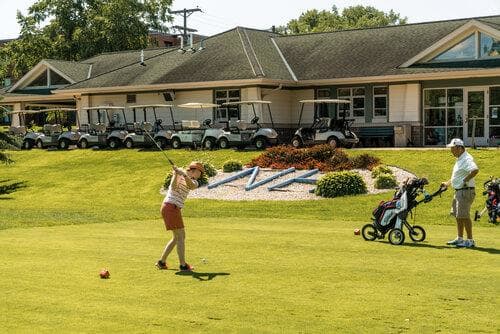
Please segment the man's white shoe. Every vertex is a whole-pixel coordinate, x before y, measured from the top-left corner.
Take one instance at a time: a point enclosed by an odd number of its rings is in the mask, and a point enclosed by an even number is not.
[[[475,247],[475,242],[476,241],[467,239],[468,240],[463,240],[462,242],[455,244],[456,247],[465,248],[471,248]]]
[[[456,245],[463,242],[465,240],[462,238],[458,238],[458,237],[454,239],[447,242],[447,245]]]

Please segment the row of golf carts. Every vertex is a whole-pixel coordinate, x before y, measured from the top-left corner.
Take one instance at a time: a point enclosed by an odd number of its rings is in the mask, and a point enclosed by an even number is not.
[[[166,104],[139,105],[128,107],[132,112],[133,120],[127,120],[124,107],[106,106],[83,108],[83,115],[78,113],[76,109],[58,108],[53,109],[14,111],[9,113],[19,115],[20,126],[11,127],[10,132],[23,137],[23,149],[55,147],[66,149],[71,145],[76,145],[81,148],[98,147],[107,147],[115,149],[123,146],[127,148],[153,146],[157,144],[162,148],[170,147],[178,149],[184,146],[201,147],[206,149],[255,146],[258,150],[278,143],[278,134],[275,129],[270,106],[271,102],[258,100],[224,103],[222,107],[249,105],[254,113],[250,123],[239,120],[214,123],[210,117],[201,123],[196,120],[187,120],[175,121],[173,105]],[[315,118],[311,127],[300,127],[304,106],[308,103],[350,103],[345,100],[303,100],[297,129],[291,143],[295,147],[328,142],[331,146],[353,147],[358,141],[358,137],[350,130],[350,121],[345,119]],[[41,130],[34,130],[27,121],[27,115],[46,113],[45,119],[50,120],[50,124],[45,124]],[[271,124],[270,128],[260,126],[255,106],[267,107]],[[185,103],[177,106],[183,108],[204,110],[221,106],[207,103]],[[158,115],[158,109],[168,110],[171,121],[167,126]],[[76,120],[77,129],[71,129],[68,113],[73,113]],[[79,121],[82,116],[87,119],[86,124]],[[143,117],[138,117],[141,112]]]

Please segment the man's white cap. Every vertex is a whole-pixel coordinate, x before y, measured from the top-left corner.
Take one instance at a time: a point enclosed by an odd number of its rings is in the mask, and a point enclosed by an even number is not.
[[[458,138],[453,138],[447,146],[449,148],[459,146],[465,147],[463,140]]]

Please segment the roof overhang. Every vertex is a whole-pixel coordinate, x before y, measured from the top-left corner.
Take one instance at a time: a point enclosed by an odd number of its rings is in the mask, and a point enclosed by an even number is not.
[[[69,94],[47,95],[22,95],[4,95],[2,101],[1,99],[0,104],[9,104],[23,102],[49,102],[54,101],[69,100],[73,101],[81,94]]]
[[[500,39],[500,31],[488,25],[473,19],[435,43],[399,66],[401,68],[406,68],[418,62],[428,60],[433,58],[443,51],[461,41],[465,37],[474,31],[479,30],[488,34],[495,38]]]

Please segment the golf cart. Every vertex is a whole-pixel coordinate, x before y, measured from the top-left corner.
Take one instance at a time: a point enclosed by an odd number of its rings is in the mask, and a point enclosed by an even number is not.
[[[180,130],[175,130],[171,138],[171,142],[172,148],[177,149],[181,148],[183,146],[196,146],[201,145],[208,149],[214,149],[218,139],[224,131],[223,129],[211,127],[213,124],[212,119],[206,119],[203,123],[203,129],[198,120],[182,120],[180,124]],[[193,109],[201,109],[203,113],[203,108],[212,108],[217,107],[220,105],[209,103],[196,103],[186,103],[180,105],[177,107]],[[173,119],[172,118],[174,126],[176,124]]]
[[[41,132],[35,132],[33,129],[33,123],[26,123],[26,115],[31,114],[38,113],[38,111],[30,110],[18,110],[14,111],[10,111],[6,113],[9,115],[18,115],[19,119],[19,126],[11,126],[9,129],[9,133],[14,135],[23,136],[22,149],[28,150],[34,147],[36,142],[37,137],[41,136]]]
[[[89,107],[81,109],[87,112],[88,124],[82,124],[81,128],[85,133],[81,135],[78,144],[79,148],[87,148],[93,146],[104,147],[108,146],[113,149],[115,149],[121,146],[128,132],[124,107],[108,106],[99,106],[97,107]],[[120,123],[120,113],[124,121]]]
[[[317,100],[304,100],[300,101],[301,107],[298,124],[298,130],[296,130],[291,143],[293,147],[297,148],[302,146],[326,143],[335,148],[341,146],[348,148],[351,148],[359,142],[359,138],[350,129],[350,125],[355,120],[345,119],[345,113],[342,113],[342,119],[326,117],[318,118],[315,113],[313,124],[308,128],[300,127],[305,104],[312,103],[313,107],[317,104],[331,104],[335,105],[340,104],[349,104],[350,100],[328,99],[319,99]]]
[[[49,147],[54,147],[56,146],[60,149],[68,149],[69,145],[73,145],[77,144],[81,134],[79,131],[73,131],[68,119],[68,114],[72,112],[76,113],[77,126],[79,127],[78,117],[76,109],[66,108],[55,108],[51,109],[47,109],[36,111],[39,113],[44,113],[48,114],[53,113],[54,117],[54,124],[44,124],[43,131],[35,140],[36,146],[41,149]],[[68,131],[63,131],[65,127]]]
[[[225,149],[231,146],[236,146],[241,148],[250,145],[254,145],[258,149],[263,149],[267,146],[277,144],[278,140],[278,134],[274,129],[274,124],[270,107],[271,101],[254,100],[256,101],[244,101],[223,103],[222,106],[230,106],[251,105],[254,116],[249,124],[246,122],[239,120],[235,122],[230,121],[226,122],[227,125],[225,131],[218,139],[219,148]],[[262,128],[259,122],[259,118],[256,113],[255,109],[255,105],[267,106],[272,127],[273,128]],[[250,129],[249,126],[253,126]]]
[[[165,129],[162,124],[163,120],[157,117],[157,108],[169,108],[172,119],[173,119],[173,105],[151,104],[153,105],[138,105],[129,107],[132,109],[134,122],[133,124],[134,132],[127,134],[124,141],[125,148],[131,148],[137,146],[154,146],[153,139],[164,149],[170,142],[172,131]],[[148,108],[152,110],[154,118],[154,122],[153,124],[147,121]],[[137,111],[142,109],[144,122],[137,122]]]

